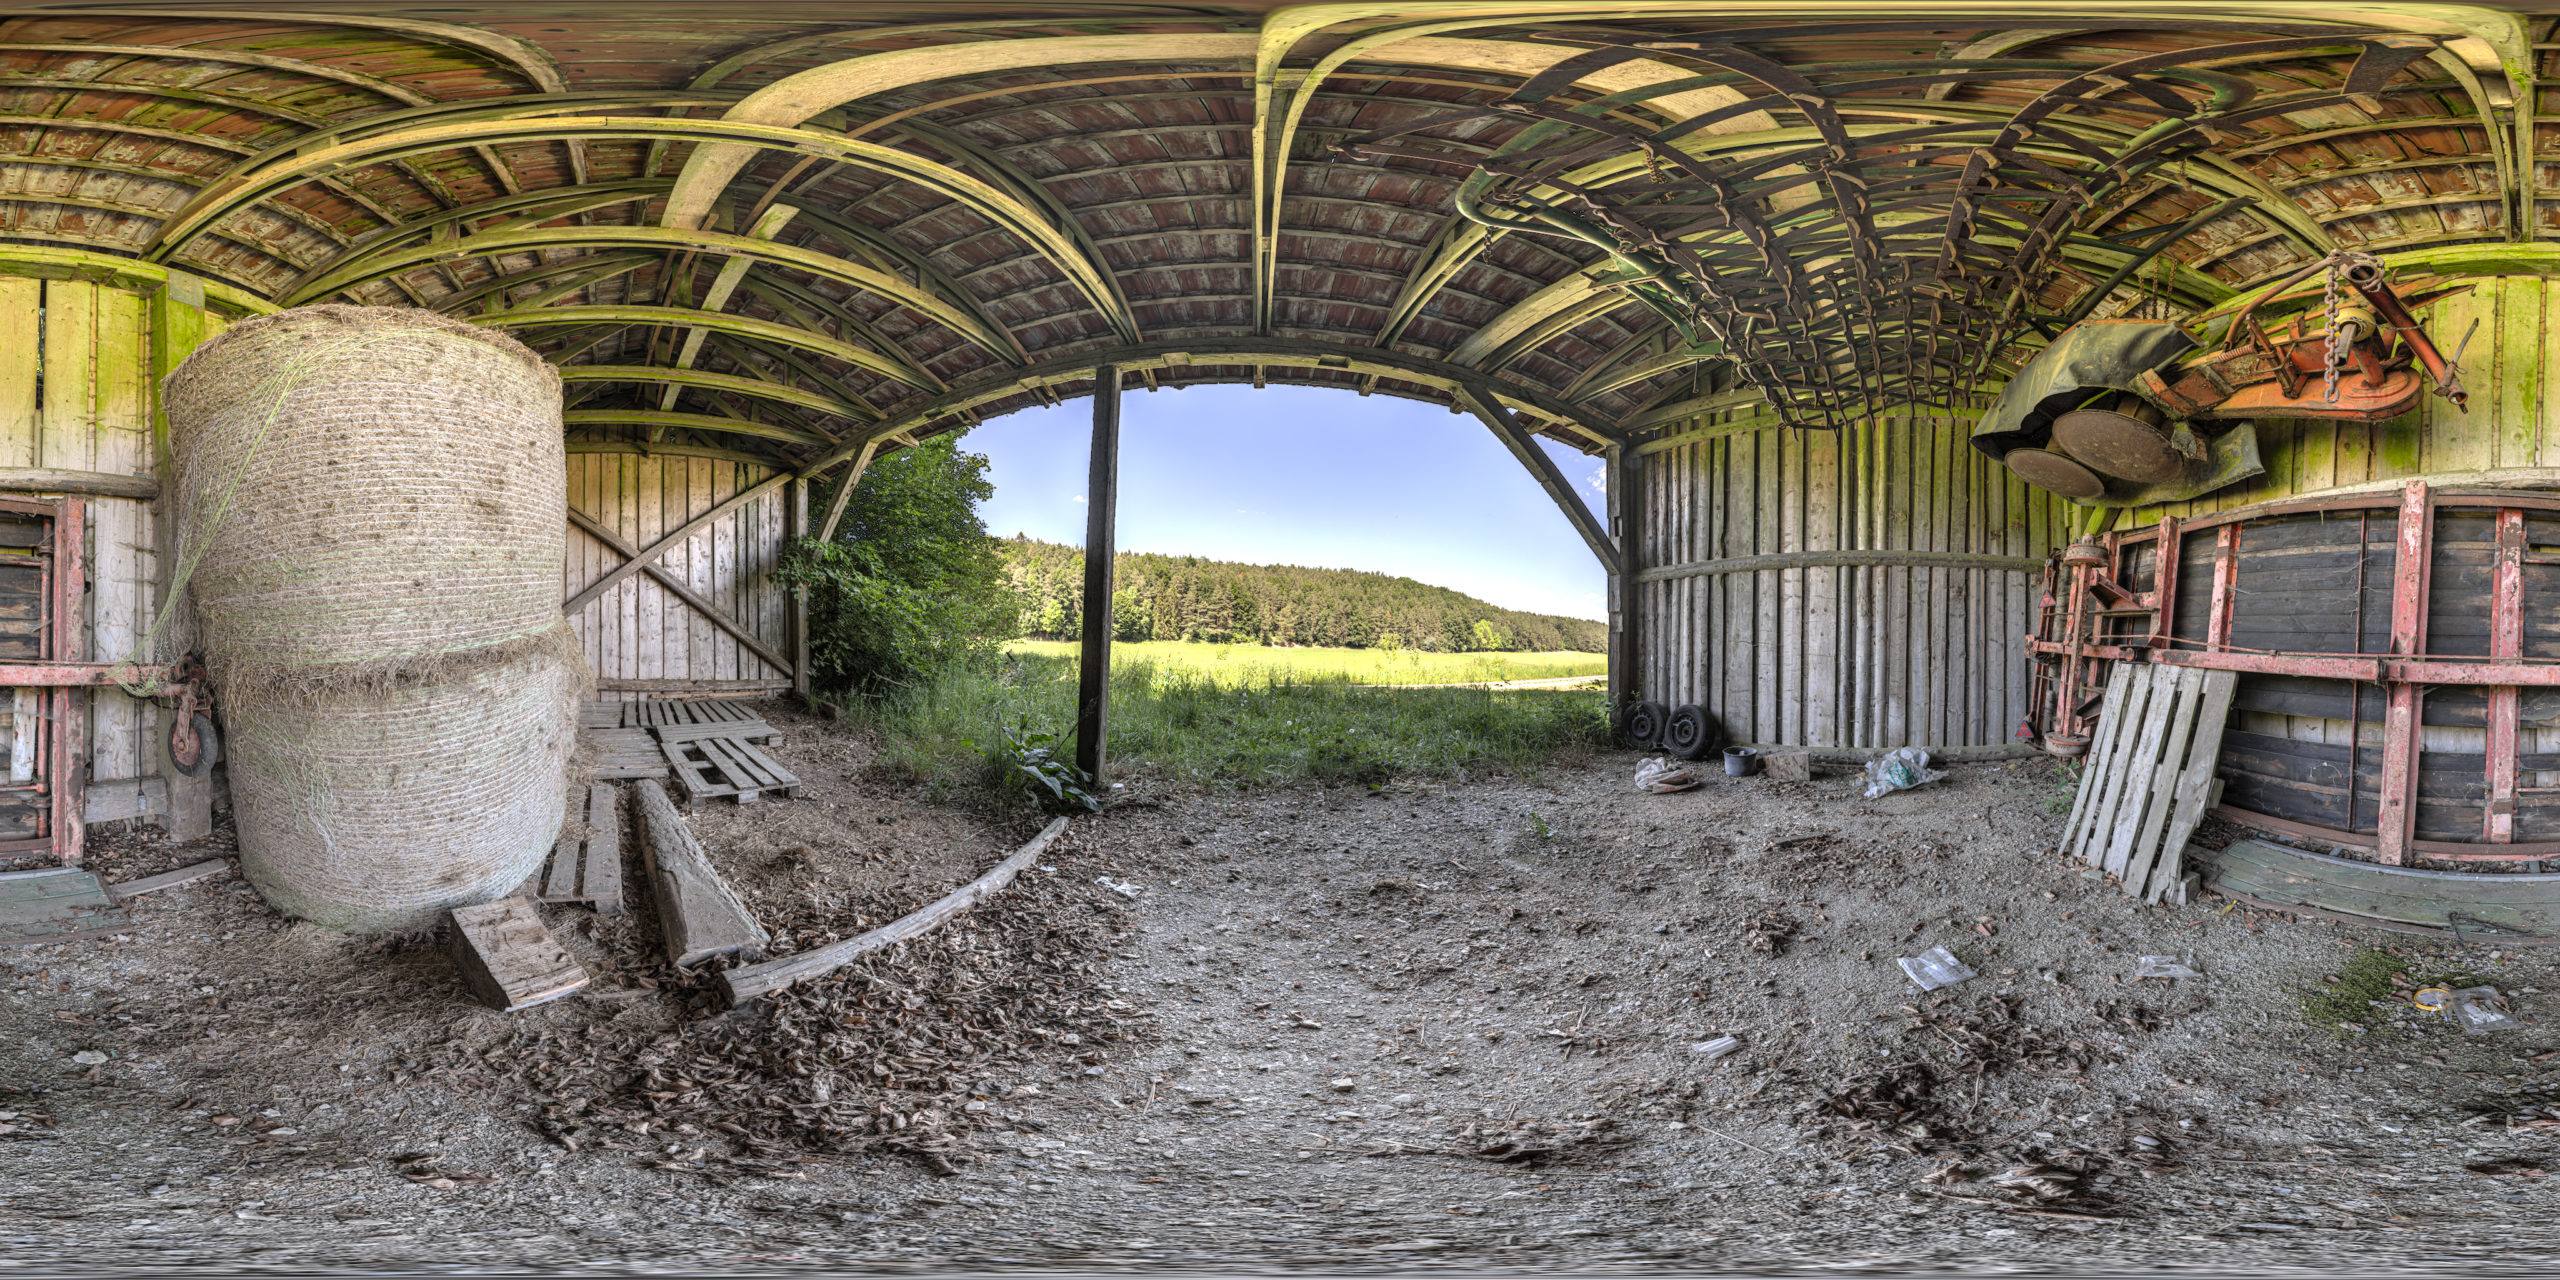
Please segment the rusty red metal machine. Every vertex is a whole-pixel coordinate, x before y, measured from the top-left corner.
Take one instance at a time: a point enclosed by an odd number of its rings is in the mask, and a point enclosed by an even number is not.
[[[77,496],[46,500],[0,498],[0,527],[10,531],[0,550],[0,686],[37,691],[35,715],[18,717],[17,731],[34,737],[19,753],[30,760],[26,777],[0,777],[0,860],[13,867],[46,861],[71,867],[83,861],[88,749],[86,689],[119,688],[138,698],[169,702],[177,710],[169,743],[173,763],[193,777],[210,768],[217,749],[206,707],[203,665],[191,658],[174,663],[99,662],[80,659],[88,650],[85,560],[87,503]]]
[[[2560,754],[2529,751],[2526,733],[2560,727],[2560,633],[2550,601],[2560,600],[2560,550],[2560,514],[2560,495],[2505,489],[2438,489],[2414,480],[2394,489],[2284,502],[2086,538],[2054,556],[2043,573],[2038,628],[2028,639],[2033,714],[2020,732],[2062,757],[2087,752],[2111,662],[2172,664],[2242,673],[2219,772],[2227,787],[2223,816],[2263,830],[2369,850],[2385,864],[2532,862],[2560,857],[2560,785]],[[2247,726],[2242,711],[2329,727],[2307,738]]]

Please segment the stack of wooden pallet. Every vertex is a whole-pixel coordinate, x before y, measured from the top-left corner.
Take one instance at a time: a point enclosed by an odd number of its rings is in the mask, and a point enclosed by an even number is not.
[[[596,780],[673,779],[688,807],[698,806],[703,799],[725,797],[749,803],[771,792],[795,797],[803,784],[761,748],[780,743],[781,733],[744,706],[712,700],[636,700],[587,703],[581,713],[581,730],[597,750]]]
[[[2231,672],[2120,661],[2115,667],[2104,695],[2096,731],[2061,845],[2063,851],[2119,879],[2127,894],[2151,902],[2181,898],[2184,877],[2183,851],[2199,820],[2216,799],[2220,785],[2214,774],[2236,677]]]

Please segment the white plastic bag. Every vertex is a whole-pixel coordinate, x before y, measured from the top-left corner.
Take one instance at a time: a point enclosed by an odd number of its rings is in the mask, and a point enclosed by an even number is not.
[[[2449,1011],[2453,1020],[2465,1034],[2476,1035],[2515,1029],[2521,1022],[2507,1009],[2507,1002],[2494,987],[2482,986],[2452,990]]]
[[[1692,1051],[1711,1061],[1734,1052],[1742,1047],[1738,1037],[1730,1035],[1722,1035],[1710,1040],[1692,1043]]]
[[[1869,781],[1863,796],[1871,801],[1894,791],[1912,788],[1941,780],[1947,776],[1945,771],[1927,768],[1931,757],[1925,749],[1903,746],[1865,764],[1864,772]]]
[[[1977,971],[1965,964],[1944,947],[1934,947],[1918,956],[1899,958],[1897,963],[1909,979],[1924,992],[1958,984],[1977,976]]]
[[[1656,793],[1670,793],[1694,788],[1701,784],[1688,769],[1667,758],[1651,756],[1640,764],[1634,778],[1634,786],[1639,792]]]
[[[2136,978],[2198,979],[2204,976],[2201,972],[2180,961],[2178,957],[2170,956],[2144,955],[2137,958]]]

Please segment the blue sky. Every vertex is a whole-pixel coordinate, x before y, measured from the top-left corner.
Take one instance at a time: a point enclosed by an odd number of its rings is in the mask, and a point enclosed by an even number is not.
[[[1124,394],[1118,535],[1120,549],[1248,562],[1375,570],[1455,589],[1505,608],[1598,619],[1605,615],[1605,572],[1544,492],[1478,420],[1416,401],[1304,387],[1215,386]],[[993,420],[967,434],[962,447],[988,456],[995,495],[983,510],[990,533],[1082,544],[1091,402],[1075,399],[1056,409],[1031,409]],[[1599,460],[1549,443],[1545,446],[1596,513],[1604,507]]]

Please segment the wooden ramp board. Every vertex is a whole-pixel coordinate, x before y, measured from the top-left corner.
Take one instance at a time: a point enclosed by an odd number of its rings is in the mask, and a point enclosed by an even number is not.
[[[513,1012],[565,996],[587,985],[590,975],[543,927],[536,906],[522,897],[510,897],[490,903],[458,908],[451,913],[453,958],[474,995],[495,1009]]]
[[[678,743],[661,743],[661,751],[685,797],[687,807],[697,807],[704,799],[730,797],[741,803],[755,802],[768,792],[797,797],[803,783],[756,746],[741,740],[714,736]]]
[[[2109,678],[2092,747],[2060,846],[2062,851],[2119,879],[2126,894],[2155,903],[2172,894],[2183,877],[2182,853],[2198,822],[2219,793],[2214,773],[2236,678],[2232,672],[2120,661]]]
[[[722,879],[662,787],[652,780],[634,784],[636,808],[669,961],[682,968],[719,955],[736,955],[750,962],[762,960],[771,938]]]
[[[596,762],[592,777],[596,780],[606,782],[667,777],[668,766],[648,728],[614,728],[583,730],[582,735],[594,747]]]
[[[623,908],[623,870],[619,788],[598,783],[573,794],[574,813],[582,817],[587,836],[582,840],[572,840],[566,832],[556,844],[536,895],[538,901],[548,904],[588,904],[607,917],[620,914]]]
[[[114,902],[96,874],[74,868],[49,868],[0,874],[0,946],[48,942],[123,927],[129,923],[128,911]]]
[[[621,727],[624,702],[617,700],[592,700],[581,702],[577,726],[583,730]]]
[[[2193,857],[2210,865],[2204,879],[2211,890],[2273,907],[2360,918],[2392,926],[2438,930],[2477,942],[2560,940],[2560,873],[2459,873],[2396,867],[2309,852],[2254,838],[2242,838],[2221,851],[2194,850]]]

